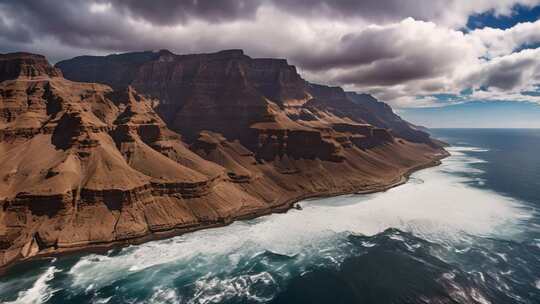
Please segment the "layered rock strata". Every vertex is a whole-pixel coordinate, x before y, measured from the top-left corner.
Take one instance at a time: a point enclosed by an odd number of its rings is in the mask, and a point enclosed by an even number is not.
[[[210,54],[178,56],[166,51],[136,53],[103,57],[80,57],[51,67],[42,56],[23,53],[0,55],[0,267],[30,257],[100,246],[130,243],[228,223],[236,219],[285,210],[295,201],[312,196],[381,190],[403,181],[403,176],[416,168],[433,164],[447,154],[425,133],[414,129],[392,112],[390,108],[377,101],[362,102],[339,89],[309,84],[285,60],[253,59],[236,50]]]

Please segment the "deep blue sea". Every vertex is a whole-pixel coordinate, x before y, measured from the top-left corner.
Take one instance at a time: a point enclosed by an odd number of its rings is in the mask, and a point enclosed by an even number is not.
[[[452,155],[439,166],[416,172],[406,184],[382,193],[366,195],[351,195],[300,202],[304,209],[234,223],[227,227],[205,230],[173,238],[110,251],[105,254],[87,254],[34,261],[16,266],[0,278],[0,302],[13,303],[374,303],[540,303],[540,130],[458,129],[433,130],[433,135],[451,144],[448,149]]]

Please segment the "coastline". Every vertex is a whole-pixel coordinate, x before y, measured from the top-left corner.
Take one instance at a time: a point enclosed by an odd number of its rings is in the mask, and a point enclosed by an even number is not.
[[[223,227],[231,224],[237,221],[248,220],[272,214],[284,213],[293,208],[296,203],[304,200],[329,197],[334,197],[344,195],[362,195],[383,192],[404,184],[408,181],[410,176],[415,172],[440,165],[441,160],[451,155],[446,150],[442,150],[443,152],[432,160],[412,167],[399,174],[395,179],[388,183],[374,186],[367,188],[361,186],[354,190],[346,191],[333,191],[314,193],[308,193],[286,199],[280,204],[274,207],[257,210],[251,213],[244,214],[217,222],[200,223],[196,225],[159,231],[150,232],[146,235],[117,241],[89,244],[82,246],[56,249],[48,252],[42,252],[28,258],[16,260],[0,267],[0,276],[5,274],[13,267],[17,265],[36,260],[72,255],[80,253],[104,253],[111,249],[126,247],[132,245],[137,245],[152,241],[170,238],[193,232],[200,230]]]

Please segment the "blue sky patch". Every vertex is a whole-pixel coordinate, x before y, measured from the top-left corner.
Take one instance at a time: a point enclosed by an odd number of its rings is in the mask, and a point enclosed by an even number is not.
[[[528,22],[534,22],[540,18],[540,6],[536,6],[531,8],[524,6],[520,5],[516,5],[513,9],[513,14],[509,16],[496,16],[493,11],[483,12],[485,13],[470,16],[467,23],[467,29],[472,30],[485,27],[488,27],[504,29],[510,28],[519,23]]]
[[[540,128],[540,104],[529,102],[503,101],[473,101],[470,102],[434,108],[406,108],[400,109],[399,114],[407,120],[415,124],[433,128],[450,128],[458,126],[462,128]]]

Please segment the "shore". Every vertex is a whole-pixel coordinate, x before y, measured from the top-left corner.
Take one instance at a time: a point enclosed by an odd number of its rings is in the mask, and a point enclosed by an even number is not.
[[[284,200],[282,203],[274,207],[262,209],[248,214],[245,214],[218,222],[204,223],[187,227],[177,228],[162,231],[152,232],[144,236],[131,238],[118,241],[90,244],[78,247],[62,248],[46,251],[25,259],[21,259],[0,267],[0,275],[7,273],[13,266],[34,260],[71,255],[79,253],[104,253],[113,248],[119,248],[131,245],[136,245],[152,241],[169,238],[204,229],[216,228],[229,225],[236,221],[253,219],[259,217],[276,213],[284,213],[293,208],[295,204],[301,201],[309,199],[321,198],[352,194],[362,195],[383,192],[406,183],[409,179],[410,175],[420,170],[440,165],[442,160],[450,155],[446,150],[445,153],[441,154],[431,161],[413,167],[403,172],[394,179],[388,183],[374,186],[368,188],[364,187],[349,191],[334,191],[304,194]]]

